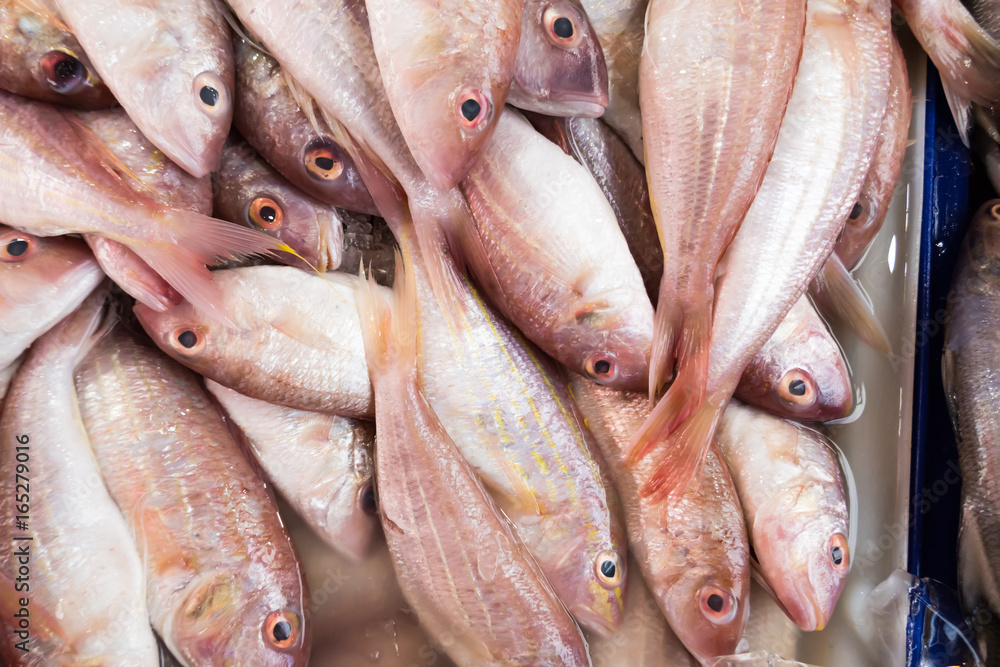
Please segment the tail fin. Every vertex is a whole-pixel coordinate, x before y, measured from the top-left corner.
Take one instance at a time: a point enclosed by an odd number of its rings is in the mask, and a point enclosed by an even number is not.
[[[659,460],[659,465],[642,490],[643,495],[658,498],[677,495],[684,492],[693,480],[701,479],[708,450],[712,443],[719,422],[728,402],[728,396],[717,394],[701,404],[695,413],[688,418],[675,433],[657,443],[656,454]]]
[[[649,454],[651,450],[670,436],[692,414],[697,410],[703,399],[704,386],[699,387],[696,381],[689,380],[686,369],[681,369],[677,377],[666,393],[657,403],[633,438],[627,460],[627,465],[633,465]]]
[[[810,287],[810,293],[814,297],[817,306],[827,318],[847,325],[864,342],[876,351],[886,356],[891,355],[890,345],[884,330],[872,311],[860,287],[836,254],[831,254]]]
[[[417,307],[415,283],[413,271],[406,268],[401,255],[397,251],[393,304],[388,303],[378,292],[373,278],[360,281],[357,290],[357,305],[360,317],[366,357],[374,385],[378,377],[392,368],[415,372],[417,347]]]
[[[654,314],[654,331],[649,373],[649,390],[650,400],[654,401],[660,395],[661,389],[674,373],[677,341],[677,333],[681,328],[683,320],[683,314],[673,294],[664,295],[664,284],[661,280],[660,292],[657,307]]]

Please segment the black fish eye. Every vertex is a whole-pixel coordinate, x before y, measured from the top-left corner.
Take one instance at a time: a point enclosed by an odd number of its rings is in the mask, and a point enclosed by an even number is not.
[[[273,207],[269,206],[265,206],[260,209],[260,214],[261,218],[268,222],[274,222],[277,215],[276,211]]]
[[[615,578],[616,572],[616,566],[613,561],[609,560],[605,560],[600,566],[601,572],[606,578],[611,579]]]
[[[722,609],[724,604],[724,600],[720,595],[716,594],[710,594],[707,599],[707,604],[710,609],[714,612],[719,613]]]
[[[179,344],[188,349],[193,348],[197,343],[197,335],[192,330],[185,330],[178,335],[177,338]]]
[[[289,639],[291,635],[291,625],[286,621],[280,621],[274,625],[272,632],[274,639],[279,642],[283,642]]]
[[[7,244],[6,249],[8,254],[13,257],[17,257],[21,256],[27,252],[29,248],[29,244],[27,240],[23,239],[16,239]]]
[[[464,101],[461,106],[461,113],[466,120],[470,122],[474,121],[481,113],[481,106],[477,100],[471,98]]]
[[[799,379],[794,379],[789,385],[789,391],[792,395],[799,396],[804,396],[806,393],[806,386],[803,380]]]
[[[842,549],[838,546],[834,546],[831,550],[831,558],[832,562],[836,565],[840,565],[843,561],[843,553]]]
[[[71,93],[87,79],[84,65],[75,57],[60,50],[53,50],[44,55],[40,61],[41,70],[51,88],[56,92],[63,93]]]
[[[607,374],[611,369],[610,362],[602,359],[595,362],[594,367],[595,372],[599,374]]]
[[[330,157],[320,156],[315,158],[314,163],[315,161],[316,166],[325,171],[333,170],[334,164],[334,160]]]
[[[217,90],[211,86],[205,85],[199,90],[199,96],[202,102],[208,106],[215,106],[219,98],[219,94]]]
[[[377,512],[377,507],[373,485],[368,484],[364,490],[361,497],[361,504],[364,512],[370,515],[375,515]]]
[[[850,219],[855,220],[859,218],[863,212],[863,208],[860,202],[856,202],[851,211],[850,215]]]
[[[573,24],[567,17],[560,17],[555,20],[553,24],[553,31],[556,36],[562,39],[568,39],[572,37],[574,33]]]

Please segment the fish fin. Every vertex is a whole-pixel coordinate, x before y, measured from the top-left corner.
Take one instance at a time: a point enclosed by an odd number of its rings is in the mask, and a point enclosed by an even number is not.
[[[232,30],[256,49],[271,58],[277,60],[267,49],[261,41],[250,33],[250,32],[236,16],[227,3],[222,0],[215,0],[215,5]]]
[[[180,303],[183,298],[166,281],[125,245],[116,241],[87,233],[84,237],[102,270],[123,290],[138,301],[157,312],[163,312]]]
[[[255,255],[273,255],[276,250],[292,251],[287,245],[264,233],[196,213],[170,210],[175,245],[168,242],[144,242],[132,239],[121,239],[172,287],[206,315],[230,327],[235,326],[223,311],[221,294],[206,266],[221,260],[232,260]]]
[[[810,291],[823,314],[832,320],[844,323],[864,342],[876,351],[885,356],[890,356],[891,352],[890,344],[884,330],[875,315],[860,286],[851,275],[836,253],[830,255],[810,287]]]
[[[680,369],[679,375],[695,393],[698,405],[704,400],[707,383],[712,326],[712,312],[714,297],[714,289],[710,284],[707,292],[702,296],[693,309],[685,314],[685,318],[678,345],[677,364]]]
[[[128,166],[124,164],[101,137],[76,113],[65,113],[64,116],[69,124],[83,141],[83,145],[87,148],[94,163],[98,164],[116,181],[121,185],[133,191],[144,195],[152,199],[156,199],[156,190],[137,176]]]
[[[311,348],[333,352],[342,352],[330,339],[324,336],[322,331],[312,322],[303,317],[303,314],[289,304],[281,309],[275,317],[268,324],[283,334]]]
[[[157,573],[162,574],[174,569],[185,570],[192,569],[188,557],[180,546],[171,536],[171,533],[157,509],[148,507],[149,494],[143,494],[126,514],[133,532],[143,566],[143,574],[150,571],[149,559],[154,553],[158,564]]]
[[[669,436],[683,422],[696,406],[692,401],[692,393],[684,388],[684,384],[679,377],[656,404],[632,439],[626,461],[627,465],[634,465],[647,456],[652,449]]]
[[[957,127],[961,140],[966,147],[970,147],[969,137],[972,120],[972,112],[970,100],[964,96],[946,82],[942,80],[942,86],[950,109]]]
[[[649,374],[649,396],[651,401],[655,401],[660,394],[663,387],[674,373],[676,355],[677,333],[681,328],[683,319],[681,311],[673,294],[665,295],[665,284],[661,281],[658,305],[654,314],[654,329]]]
[[[655,441],[655,454],[660,461],[656,470],[646,482],[642,490],[642,495],[658,498],[677,495],[684,492],[693,480],[699,480],[703,470],[708,450],[713,441],[716,428],[723,412],[727,401],[717,395],[706,400],[669,436]]]
[[[370,374],[373,380],[392,367],[404,372],[416,370],[417,335],[417,304],[415,283],[413,271],[405,267],[402,255],[397,251],[392,305],[378,293],[374,277],[359,281],[357,292],[357,304],[360,317],[366,357]]]

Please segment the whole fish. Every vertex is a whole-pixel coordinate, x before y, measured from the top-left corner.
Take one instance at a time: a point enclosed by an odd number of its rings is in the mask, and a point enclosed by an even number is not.
[[[523,0],[443,0],[436,2],[421,0],[366,0],[372,41],[388,100],[410,152],[431,184],[440,189],[452,189],[462,180],[490,140],[507,98],[513,77],[521,34]]]
[[[76,309],[105,277],[93,256],[82,241],[67,237],[36,237],[0,224],[0,369],[6,368],[41,335]]]
[[[698,473],[719,420],[748,362],[762,347],[829,257],[867,174],[887,101],[891,53],[889,0],[840,1],[822,0],[808,4],[804,44],[795,84],[767,172],[741,226],[722,261],[722,274],[716,289],[707,382],[703,393],[697,384],[675,380],[637,436],[629,459],[633,462],[655,449],[660,468],[645,492],[662,493],[680,492]]]
[[[617,667],[621,665],[632,667],[697,667],[697,662],[688,652],[670,628],[651,593],[642,578],[637,572],[638,568],[633,559],[629,564],[630,571],[637,573],[630,577],[627,588],[625,617],[622,627],[609,637],[588,636],[589,650],[595,667]]]
[[[67,24],[89,54],[98,73],[146,137],[172,160],[195,177],[202,177],[217,168],[233,114],[234,73],[229,28],[218,5],[212,0],[54,0]]]
[[[681,642],[700,661],[735,651],[747,620],[750,577],[749,548],[744,520],[732,479],[714,448],[709,451],[701,485],[688,487],[680,498],[665,499],[643,494],[642,490],[656,470],[656,462],[648,458],[631,467],[626,461],[630,440],[650,411],[648,396],[601,386],[579,376],[571,376],[570,388],[609,466],[623,502],[631,551],[662,613]]]
[[[302,192],[274,170],[243,141],[233,138],[224,147],[220,170],[212,176],[215,215],[222,219],[266,232],[294,249],[302,259],[287,254],[287,263],[307,268],[303,260],[322,273],[340,266],[343,249],[343,227],[337,209]]]
[[[608,103],[603,118],[624,140],[641,164],[645,159],[642,132],[642,121],[639,103],[639,64],[645,36],[645,20],[648,0],[581,0],[586,13],[603,49],[608,77]]]
[[[10,92],[40,100],[85,109],[107,108],[115,103],[114,97],[98,76],[78,41],[62,22],[50,0],[9,0],[0,5],[0,87]]]
[[[678,367],[675,385],[700,397],[706,381],[717,264],[754,199],[775,145],[802,50],[805,0],[757,0],[735,3],[725,0],[695,3],[672,0],[651,0],[647,17],[647,34],[640,65],[640,99],[652,211],[665,257],[655,320],[648,389],[653,398]]]
[[[143,135],[122,109],[81,113],[76,116],[102,145],[109,158],[122,172],[122,179],[131,189],[166,206],[193,211],[205,215],[212,215],[212,195],[211,182],[208,177],[195,178],[173,163]],[[157,309],[168,307],[180,301],[180,295],[143,260],[122,243],[105,237],[89,234],[85,238],[102,268],[122,289],[141,302]]]
[[[31,595],[22,605],[31,629],[19,638],[14,617],[4,612],[4,624],[9,624],[0,651],[15,665],[92,664],[159,667],[157,645],[147,615],[142,563],[123,516],[105,488],[79,415],[73,377],[75,367],[108,329],[101,327],[106,292],[101,291],[87,299],[82,306],[35,343],[17,375],[0,422],[0,468],[13,487],[0,501],[0,536],[8,547],[0,551],[0,578],[6,588],[3,596]],[[18,651],[15,646],[24,639],[30,650]],[[14,587],[14,580],[27,584]]]
[[[171,357],[206,377],[247,396],[300,410],[329,412],[340,416],[371,419],[374,413],[372,390],[364,360],[361,332],[353,294],[358,277],[332,271],[319,277],[291,267],[255,266],[214,272],[223,295],[225,312],[237,329],[213,322],[187,301],[162,313],[137,304],[133,312],[155,343]]]
[[[587,170],[543,137],[514,111],[504,113],[490,145],[462,185],[473,213],[473,220],[459,228],[458,244],[474,276],[491,302],[531,340],[567,367],[606,385],[637,389],[647,385],[647,364],[652,332],[652,309],[639,273],[609,203]]]
[[[297,410],[250,398],[207,379],[206,388],[217,399],[233,422],[239,427],[268,478],[312,528],[332,546],[352,560],[361,561],[368,552],[376,531],[375,506],[370,449],[374,442],[374,430],[370,423],[333,415]]]
[[[101,235],[124,244],[178,292],[210,313],[216,313],[220,295],[205,265],[215,260],[269,251],[281,244],[263,233],[243,228],[193,212],[169,207],[130,187],[119,163],[108,156],[108,146],[72,112],[64,112],[52,105],[31,101],[0,91],[0,161],[4,166],[0,174],[0,220],[39,237],[76,233]]]
[[[764,578],[791,619],[805,631],[822,630],[832,614],[850,568],[849,521],[847,490],[836,451],[821,434],[790,421],[785,421],[733,401],[721,420],[716,440],[733,478],[746,520],[750,541]]]
[[[765,344],[751,360],[744,370],[734,397],[783,417],[805,421],[825,421],[847,417],[851,410],[853,394],[849,371],[839,345],[806,296],[802,296],[794,305]]]
[[[322,201],[354,211],[375,214],[377,209],[346,149],[338,145],[310,104],[308,115],[301,108],[279,63],[240,35],[234,35],[233,47],[236,72],[236,88],[233,124],[244,138],[278,171],[298,188]]]
[[[901,10],[911,30],[941,74],[944,89],[961,137],[967,146],[972,119],[972,103],[990,107],[1000,102],[1000,44],[996,35],[992,35],[980,25],[960,0],[893,0],[894,4]],[[982,10],[977,10],[977,14],[983,16]]]
[[[623,613],[622,598],[627,577],[625,537],[620,504],[604,465],[572,399],[561,370],[485,304],[477,291],[453,267],[443,249],[421,256],[411,224],[402,229],[400,241],[418,289],[418,366],[422,391],[457,448],[483,482],[568,610],[584,628],[603,635],[620,627]],[[450,274],[448,300],[438,300],[430,287],[425,262],[443,264]]]
[[[523,4],[522,24],[513,81],[507,103],[519,108],[555,116],[570,116],[597,117],[603,114],[608,102],[608,74],[601,45],[583,7],[578,0],[525,0]]]
[[[129,522],[145,567],[147,602],[152,625],[175,656],[187,667],[223,664],[274,666],[307,665],[311,636],[305,590],[295,552],[264,485],[244,457],[196,375],[116,329],[100,343],[77,370],[76,381],[81,415],[109,492]]]
[[[663,254],[651,208],[645,170],[622,139],[601,119],[575,118],[557,118],[535,114],[525,114],[536,129],[589,169],[615,212],[619,225],[640,273],[652,304],[656,306],[660,281],[663,271]]]
[[[417,357],[416,291],[413,274],[397,265],[394,310],[371,284],[361,283],[358,296],[366,354],[376,396],[376,470],[382,523],[400,585],[407,600],[433,639],[438,640],[457,664],[500,665],[590,665],[586,644],[579,630],[537,566],[459,452],[419,388]]]
[[[971,222],[961,249],[949,296],[942,370],[946,395],[955,431],[962,471],[962,514],[959,541],[959,583],[965,607],[969,612],[987,604],[991,610],[1000,608],[1000,526],[996,509],[1000,496],[1000,416],[996,409],[996,397],[1000,392],[1000,368],[998,364],[995,321],[1000,308],[1000,199],[984,203]]]

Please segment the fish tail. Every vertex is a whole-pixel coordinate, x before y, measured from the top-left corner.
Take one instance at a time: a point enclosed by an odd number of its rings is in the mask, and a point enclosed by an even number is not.
[[[972,105],[971,100],[945,81],[942,81],[942,85],[948,104],[953,116],[960,137],[964,145],[968,148],[970,145],[970,132],[972,125]]]
[[[885,332],[868,303],[861,288],[848,271],[838,256],[834,252],[827,260],[809,288],[816,301],[817,306],[828,319],[845,323],[862,341],[881,354],[888,357],[891,353],[890,345]]]
[[[172,287],[197,308],[210,317],[231,327],[235,326],[223,311],[222,295],[206,266],[227,260],[236,260],[255,255],[273,255],[278,250],[292,252],[290,247],[265,233],[191,212],[171,211],[163,222],[171,239],[154,241],[133,239],[119,239],[127,245]]]
[[[373,277],[360,281],[357,290],[357,307],[360,315],[365,352],[370,374],[373,380],[392,367],[405,372],[415,370],[417,350],[417,305],[415,279],[412,271],[406,267],[402,255],[397,251],[395,256],[396,264],[392,304],[379,294]]]
[[[677,333],[682,325],[683,315],[672,290],[665,289],[665,284],[661,282],[658,304],[654,314],[654,324],[653,341],[650,361],[649,380],[649,393],[651,401],[655,401],[664,385],[674,373]],[[666,295],[667,290],[672,293]]]
[[[642,495],[660,499],[682,493],[689,487],[692,481],[698,480],[702,477],[707,453],[712,443],[716,429],[725,407],[726,400],[711,399],[702,403],[694,414],[682,424],[680,428],[658,447],[659,465],[642,489]]]
[[[709,360],[712,326],[712,310],[715,290],[709,285],[708,291],[697,300],[693,309],[686,314],[678,345],[676,365],[680,368],[678,379],[685,382],[689,392],[693,392],[695,402],[699,404],[704,400],[709,367]]]
[[[670,436],[698,406],[698,397],[694,385],[688,385],[683,369],[678,377],[658,402],[633,438],[627,458],[627,465],[634,465]]]

